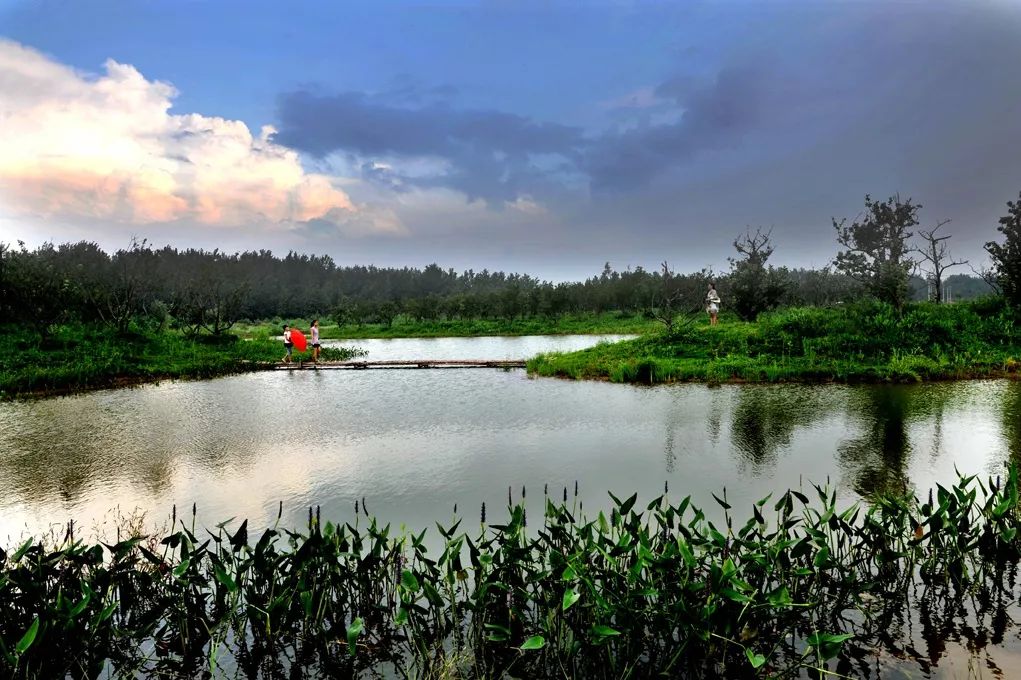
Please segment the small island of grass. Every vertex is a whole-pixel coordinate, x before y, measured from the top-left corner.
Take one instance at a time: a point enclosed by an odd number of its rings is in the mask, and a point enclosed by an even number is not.
[[[220,335],[191,334],[175,329],[135,329],[119,332],[102,325],[72,322],[53,326],[46,335],[41,336],[34,330],[12,325],[0,325],[0,344],[7,349],[0,356],[0,399],[28,395],[54,395],[110,387],[128,386],[168,379],[207,378],[264,369],[278,363],[285,353],[281,341],[267,339],[243,340],[228,332]],[[343,360],[359,355],[360,350],[347,348],[323,348],[322,359]],[[294,354],[296,360],[311,359],[310,352]]]
[[[907,382],[1004,376],[1018,370],[1021,344],[1014,314],[999,297],[947,305],[926,303],[910,304],[899,311],[886,303],[866,302],[829,308],[801,307],[762,314],[754,323],[725,317],[715,328],[702,321],[675,326],[673,331],[647,335],[633,340],[603,344],[576,352],[543,354],[528,361],[528,372],[533,375],[647,384],[685,381],[712,382]]]

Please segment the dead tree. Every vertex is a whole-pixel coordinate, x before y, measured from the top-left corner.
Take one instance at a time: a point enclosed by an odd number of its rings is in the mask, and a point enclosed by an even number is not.
[[[659,290],[654,294],[649,315],[664,325],[668,335],[681,331],[693,325],[699,319],[699,314],[703,309],[707,284],[715,279],[714,273],[708,268],[696,273],[684,275],[678,275],[670,269],[668,264],[665,260],[661,265]]]
[[[982,279],[994,295],[999,296],[1003,294],[1003,292],[999,277],[993,268],[986,266],[977,269],[973,266],[969,266],[974,275]]]
[[[670,269],[668,264],[665,260],[661,263],[660,282],[660,287],[654,296],[650,310],[652,317],[664,325],[668,334],[672,333],[677,314],[678,307],[682,297],[682,293],[676,283],[676,276]]]
[[[946,241],[950,239],[951,235],[938,236],[937,231],[952,220],[947,219],[937,223],[931,230],[919,230],[918,234],[925,243],[923,247],[914,250],[922,257],[922,267],[933,286],[932,300],[938,303],[943,301],[943,276],[945,271],[950,268],[967,264],[967,260],[954,260],[947,247]]]

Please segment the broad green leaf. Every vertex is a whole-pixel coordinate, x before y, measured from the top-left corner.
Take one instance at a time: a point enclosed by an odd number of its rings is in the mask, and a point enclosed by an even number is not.
[[[540,635],[529,637],[518,649],[523,651],[530,650],[538,650],[544,648],[546,643],[544,637]]]
[[[580,599],[581,595],[578,591],[572,589],[565,592],[562,601],[562,610],[566,611]]]
[[[190,565],[190,559],[184,559],[173,571],[173,575],[178,578],[182,576],[188,569]]]
[[[616,636],[620,635],[620,632],[614,629],[604,625],[594,625],[592,628],[592,633],[599,637],[605,637]]]
[[[417,592],[420,588],[419,581],[413,573],[407,570],[403,570],[401,577],[401,582],[404,588],[413,592]]]
[[[746,603],[752,601],[750,597],[731,588],[724,588],[720,591],[722,595],[735,602],[742,603]]]
[[[15,652],[20,655],[27,651],[31,646],[36,638],[40,625],[40,621],[37,616],[25,633],[15,646]]]
[[[510,634],[510,630],[502,625],[486,623],[484,627],[490,631],[489,635],[486,637],[490,641],[499,642],[506,641]]]
[[[218,564],[214,564],[214,575],[217,581],[226,587],[229,592],[233,593],[237,591],[238,587],[234,580],[230,577],[222,566]]]
[[[363,631],[363,621],[360,617],[354,619],[349,627],[348,627],[346,636],[348,644],[349,651],[352,656],[355,652],[357,639]]]
[[[422,582],[424,592],[429,603],[436,607],[443,607],[443,599],[435,588],[427,581]]]
[[[767,595],[767,600],[771,606],[778,607],[786,607],[791,605],[793,601],[786,586],[782,586]]]
[[[806,642],[810,647],[815,649],[820,657],[825,660],[833,658],[839,653],[842,643],[854,636],[851,634],[832,634],[817,632],[807,638]]]
[[[10,560],[15,563],[19,561],[27,552],[33,543],[33,539],[29,537],[16,551],[16,552],[11,555]]]
[[[70,611],[70,617],[74,618],[81,614],[87,606],[91,598],[91,591],[86,591],[81,601],[76,604]]]

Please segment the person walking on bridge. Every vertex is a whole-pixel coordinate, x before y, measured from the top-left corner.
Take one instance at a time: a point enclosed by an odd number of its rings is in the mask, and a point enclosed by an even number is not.
[[[291,331],[289,325],[283,325],[283,340],[286,353],[282,359],[282,362],[290,362],[292,357],[293,347]]]
[[[313,351],[312,359],[314,363],[318,363],[320,352],[320,343],[318,319],[313,319],[310,330],[311,340]]]

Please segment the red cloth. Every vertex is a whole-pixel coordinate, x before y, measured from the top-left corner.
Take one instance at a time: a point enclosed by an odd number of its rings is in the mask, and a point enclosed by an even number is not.
[[[291,341],[296,349],[301,352],[307,351],[307,342],[303,333],[296,329],[291,329]]]

